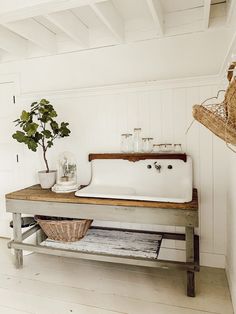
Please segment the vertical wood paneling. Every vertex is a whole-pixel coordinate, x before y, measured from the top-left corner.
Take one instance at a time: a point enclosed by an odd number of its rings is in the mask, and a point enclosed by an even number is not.
[[[225,206],[226,202],[226,176],[225,172],[226,164],[225,159],[226,151],[225,144],[210,133],[206,128],[195,122],[187,134],[184,133],[192,120],[192,106],[213,95],[218,87],[212,86],[171,88],[162,89],[154,88],[144,91],[138,89],[134,91],[128,90],[104,94],[83,96],[68,99],[62,98],[56,102],[59,115],[70,122],[72,133],[70,138],[58,141],[54,148],[50,153],[51,162],[55,161],[59,152],[66,150],[72,151],[78,158],[78,173],[80,182],[85,184],[89,183],[91,172],[90,165],[86,159],[89,152],[120,151],[120,133],[133,132],[134,127],[141,127],[143,131],[143,136],[153,136],[155,143],[169,142],[182,144],[184,150],[193,158],[194,172],[194,186],[199,189],[200,205],[200,224],[199,231],[201,238],[201,253],[225,254],[226,212]],[[154,226],[155,230],[183,232],[182,228]],[[183,244],[168,241],[163,244],[168,247],[179,249],[183,248]],[[140,225],[133,228],[147,228],[147,226]],[[126,227],[133,227],[129,223]]]
[[[195,121],[192,125],[193,119],[192,112],[192,108],[194,104],[199,104],[199,87],[193,87],[185,89],[185,97],[186,119],[186,129],[185,134],[186,152],[192,157],[193,161],[193,183],[194,187],[198,188],[199,192],[199,200],[201,196],[200,193],[201,188],[200,187],[200,141],[199,124]],[[201,221],[201,205],[200,203],[199,216],[199,221]],[[201,231],[201,223],[197,231],[201,235],[200,229]]]
[[[186,97],[186,89],[184,88],[181,88],[173,90],[173,114],[172,112],[173,118],[173,142],[182,144],[182,147],[183,151],[186,151],[186,137],[185,133],[187,128],[187,118]]]
[[[213,158],[213,206],[214,210],[213,223],[213,249],[215,253],[226,254],[226,232],[219,232],[219,226],[221,226],[221,230],[226,230],[226,226],[227,224],[226,220],[227,216],[227,186],[226,184],[227,180],[227,176],[228,166],[227,168],[228,157],[226,148],[226,144],[222,140],[215,136],[213,136],[213,150],[212,154]],[[220,89],[219,86],[212,86],[212,95],[217,95],[218,90]],[[215,103],[222,101],[223,94],[221,93],[219,100],[215,100]]]
[[[184,88],[173,89],[173,139],[173,143],[181,144],[182,146],[183,151],[186,151],[186,137],[185,133],[187,128],[187,120],[186,99],[186,89]],[[180,249],[185,247],[185,245],[186,244],[180,241],[175,241],[175,247]],[[180,227],[176,227],[175,230],[177,232],[185,232],[184,228]]]
[[[149,113],[150,129],[150,133],[154,138],[154,143],[158,143],[163,142],[162,129],[163,120],[162,117],[162,111],[161,96],[160,91],[153,91],[149,93]]]
[[[161,91],[162,114],[163,123],[162,126],[162,134],[164,143],[173,143],[173,118],[174,120],[173,111],[173,99],[172,95],[173,91],[169,89],[167,90],[165,90]]]
[[[213,136],[211,132],[200,124],[200,186],[201,208],[201,214],[200,218],[201,226],[201,247],[202,252],[213,252],[214,243],[213,245],[214,238],[213,231],[214,233],[214,228],[213,224],[214,220],[214,211],[213,204],[214,200],[213,187]],[[212,95],[211,87],[208,86],[200,88],[200,100],[201,102],[208,98]]]

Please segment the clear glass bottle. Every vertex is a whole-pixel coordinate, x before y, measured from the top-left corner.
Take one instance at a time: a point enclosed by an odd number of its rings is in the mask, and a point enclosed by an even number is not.
[[[165,144],[161,144],[161,151],[164,152],[169,152],[173,151],[173,145],[172,144],[164,143]]]
[[[180,144],[174,144],[174,151],[177,152],[181,152],[182,150],[182,145]]]
[[[141,132],[141,128],[135,128],[134,130],[133,145],[133,151],[136,152],[141,152],[142,150],[142,145]]]
[[[153,151],[158,153],[159,152],[161,151],[161,144],[153,144]]]
[[[126,133],[121,135],[121,152],[125,153],[132,152],[133,148],[132,138],[132,134]]]
[[[153,143],[152,145],[153,138],[147,137],[148,138],[143,138],[142,141],[142,148],[143,152],[150,153],[148,152],[152,152],[153,148]]]

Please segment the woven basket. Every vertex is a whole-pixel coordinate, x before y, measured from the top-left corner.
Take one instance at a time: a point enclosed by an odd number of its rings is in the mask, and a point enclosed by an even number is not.
[[[236,145],[236,77],[233,77],[233,71],[236,66],[236,63],[232,63],[229,69],[228,76],[229,81],[229,85],[226,91],[223,103],[204,105],[206,104],[197,105],[193,106],[193,117],[220,138],[224,140],[228,144]]]
[[[79,220],[66,218],[54,217],[40,216],[36,216],[35,219],[39,224],[42,229],[48,237],[49,239],[64,242],[74,242],[79,240],[84,237],[90,226],[93,220]]]

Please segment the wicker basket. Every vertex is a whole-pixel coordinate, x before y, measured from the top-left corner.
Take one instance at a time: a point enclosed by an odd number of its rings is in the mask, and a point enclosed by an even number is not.
[[[42,229],[48,237],[49,239],[64,242],[74,242],[79,240],[84,237],[90,226],[93,220],[79,220],[67,218],[55,217],[40,216],[36,216],[35,219],[39,224]]]
[[[216,135],[222,139],[229,144],[236,145],[236,77],[233,77],[233,71],[236,66],[236,63],[233,63],[230,67],[230,69],[228,73],[229,85],[226,91],[223,103],[204,105],[206,104],[196,105],[193,108],[193,115],[195,119],[206,127]]]

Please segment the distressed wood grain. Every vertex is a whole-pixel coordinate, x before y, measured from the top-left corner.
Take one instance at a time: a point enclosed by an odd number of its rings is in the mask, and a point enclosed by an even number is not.
[[[62,249],[68,249],[82,252],[99,253],[119,256],[132,257],[142,257],[150,259],[156,259],[158,255],[159,249],[161,244],[162,236],[157,234],[151,234],[134,232],[130,231],[106,230],[100,230],[95,228],[89,230],[84,238],[79,241],[66,243],[55,241],[48,239],[40,244],[43,246],[52,247]]]
[[[6,197],[7,200],[15,200],[38,201],[52,202],[67,203],[81,204],[108,205],[118,206],[141,207],[155,208],[172,209],[185,209],[198,210],[198,194],[196,189],[193,189],[193,199],[191,202],[185,203],[157,202],[145,201],[127,200],[107,199],[90,198],[78,197],[73,194],[75,192],[66,194],[56,193],[53,192],[49,189],[42,189],[39,185],[35,185],[18,191],[7,194]]]

